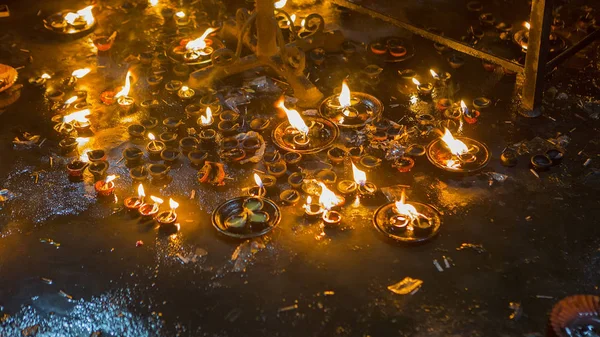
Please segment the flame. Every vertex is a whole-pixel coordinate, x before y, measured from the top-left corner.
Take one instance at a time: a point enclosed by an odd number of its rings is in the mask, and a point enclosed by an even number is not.
[[[464,114],[468,114],[469,113],[469,109],[468,108],[462,99],[460,103],[461,108],[461,112]]]
[[[89,142],[90,138],[88,137],[77,137],[76,139],[76,143],[77,141],[79,147],[83,146],[84,145]]]
[[[412,78],[412,81],[415,85],[420,86],[421,84],[416,78]]]
[[[289,122],[292,127],[306,135],[308,134],[309,128],[301,117],[297,110],[285,108],[284,100],[283,96],[279,101],[276,106],[285,111]]]
[[[432,69],[430,69],[430,73],[434,79],[438,79],[439,77],[439,75]]]
[[[448,129],[445,129],[445,134],[441,138],[450,150],[451,153],[455,155],[459,156],[468,152],[468,149],[466,145],[461,141],[454,138]]]
[[[107,176],[105,180],[105,184],[107,184],[115,180],[116,179],[116,175],[111,175]]]
[[[86,21],[87,25],[91,25],[94,23],[95,19],[93,15],[92,10],[94,6],[89,6],[79,10],[75,13],[70,12],[65,15],[64,18],[69,24],[73,24],[77,19],[81,18]]]
[[[257,185],[257,186],[262,187],[263,187],[263,185],[262,180],[258,174],[254,173],[254,180]]]
[[[71,97],[65,101],[64,106],[69,105],[77,100],[78,97],[77,96],[73,96]]]
[[[163,203],[164,202],[163,199],[153,196],[150,196],[151,199],[154,203],[159,205]]]
[[[118,98],[124,96],[128,96],[128,95],[130,91],[131,85],[130,81],[131,71],[128,71],[126,76],[125,83],[125,84],[121,90],[115,96],[115,98]]]
[[[187,86],[182,86],[180,90],[184,92],[188,91],[189,89],[189,87]]]
[[[351,105],[351,93],[346,81],[345,79],[342,84],[341,92],[340,93],[339,98],[339,102],[342,107],[350,107]]]
[[[288,0],[279,0],[274,3],[274,5],[276,9],[280,9],[284,7],[286,5],[287,1]]]
[[[210,124],[213,118],[212,117],[212,111],[209,106],[206,109],[206,116],[202,115],[200,116],[201,122],[202,124],[206,125]]]
[[[305,17],[301,22],[301,27],[304,27],[306,22],[306,21]]]
[[[145,197],[145,191],[143,186],[144,185],[140,183],[138,187],[138,197],[141,198]]]
[[[321,193],[319,198],[319,202],[324,208],[328,210],[337,205],[341,202],[341,201],[335,193],[328,189],[324,183],[320,182],[318,182],[318,183],[321,188]]]
[[[409,217],[411,220],[415,220],[419,217],[419,213],[413,205],[405,203],[405,195],[402,191],[402,195],[400,200],[395,202],[395,209],[398,214]]]
[[[179,203],[178,203],[174,200],[171,198],[169,200],[169,205],[171,210],[173,210],[173,211],[179,207]]]
[[[83,154],[82,154],[79,159],[82,162],[89,162],[89,158],[87,154],[87,152]]]
[[[89,68],[84,68],[75,70],[72,72],[72,76],[80,79],[87,75],[87,74],[91,72],[91,69]]]
[[[68,123],[75,121],[82,123],[88,122],[89,121],[87,117],[87,116],[91,114],[91,111],[88,109],[83,109],[85,110],[78,111],[70,114],[63,117],[63,122]]]
[[[354,180],[356,183],[360,185],[364,185],[366,182],[366,174],[365,172],[360,170],[356,167],[354,163],[352,163],[352,167]]]
[[[189,50],[202,50],[206,48],[206,44],[205,39],[206,39],[208,35],[217,30],[216,28],[209,27],[199,38],[189,41],[186,45],[186,49]]]
[[[45,73],[41,75],[41,78],[44,79],[50,79],[51,77],[49,74]]]
[[[180,18],[183,18],[187,15],[182,11],[180,11],[175,14],[175,15]]]
[[[154,135],[152,133],[148,133],[148,138],[152,141],[154,141],[156,139]]]
[[[294,23],[296,19],[296,15],[294,14],[293,14],[290,16],[291,22],[292,25]]]
[[[309,205],[312,203],[312,197],[310,196],[308,196],[306,200],[306,204]]]
[[[157,5],[158,4],[158,0],[149,0],[149,5],[152,7]]]
[[[529,31],[531,26],[529,22],[524,22],[523,26],[524,25]]]

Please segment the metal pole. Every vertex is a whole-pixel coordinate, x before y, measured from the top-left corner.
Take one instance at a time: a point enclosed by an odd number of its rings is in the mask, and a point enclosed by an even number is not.
[[[600,37],[600,29],[597,29],[586,36],[575,44],[568,48],[548,62],[547,67],[548,71],[550,71],[556,67],[568,58],[574,55],[578,52],[583,49],[596,39]]]
[[[276,34],[277,24],[274,17],[274,0],[257,0],[256,4],[257,18],[256,16],[257,39],[258,43],[257,44],[256,54],[260,60],[260,58],[269,58],[277,54],[278,50],[276,40]]]

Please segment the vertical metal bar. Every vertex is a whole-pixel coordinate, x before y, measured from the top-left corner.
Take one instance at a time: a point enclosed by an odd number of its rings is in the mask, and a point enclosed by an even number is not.
[[[257,46],[256,53],[259,58],[269,58],[277,54],[278,50],[276,40],[276,33],[277,25],[274,16],[274,0],[256,0],[256,6],[257,16],[256,20],[257,36]]]
[[[522,102],[526,110],[521,113],[528,117],[536,117],[541,115],[541,107],[547,64],[549,49],[549,42],[550,28],[552,17],[552,8],[553,0],[533,0],[530,21],[531,28],[529,32],[529,38],[524,70],[524,80],[522,96]]]

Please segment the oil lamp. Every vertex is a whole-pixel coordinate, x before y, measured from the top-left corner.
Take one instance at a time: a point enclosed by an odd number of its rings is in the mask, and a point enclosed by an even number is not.
[[[179,91],[183,86],[183,85],[182,81],[176,80],[171,80],[165,84],[165,91],[166,89],[168,93],[178,93]]]
[[[324,210],[322,206],[318,203],[313,203],[312,198],[311,196],[307,196],[306,202],[303,206],[304,211],[306,216],[307,217],[312,219],[317,218],[323,214]]]
[[[93,175],[95,181],[103,180],[109,167],[109,165],[108,161],[104,160],[98,160],[96,161],[92,161],[88,167],[88,171]],[[89,159],[89,151],[88,153],[81,156],[82,157],[86,156],[87,155]],[[82,159],[79,160],[86,161],[88,160]]]
[[[357,185],[357,189],[359,194],[362,198],[370,198],[374,196],[378,190],[377,186],[372,183],[367,181],[366,173],[358,169],[354,163],[352,163],[352,167],[354,180]]]
[[[403,191],[401,199],[394,204],[393,212],[394,214],[390,217],[389,222],[395,232],[414,232],[415,235],[422,236],[428,235],[433,229],[433,225],[429,218],[418,212],[414,205],[405,203],[405,196]]]
[[[468,109],[468,108],[465,103],[461,99],[461,110],[465,121],[469,124],[473,124],[477,122],[479,115],[480,117],[480,112],[477,110],[472,109],[472,110]]]
[[[94,187],[99,197],[107,197],[111,196],[114,192],[115,186],[113,181],[116,179],[116,175],[108,175],[105,180],[101,180],[95,183]]]
[[[425,83],[421,84],[416,78],[413,78],[412,81],[417,87],[417,93],[418,91],[419,95],[426,96],[430,96],[432,92],[433,88],[433,84],[429,83]]]
[[[51,78],[51,77],[49,74],[45,73],[37,77],[33,77],[29,79],[29,83],[33,84],[36,86],[42,86],[46,84],[47,80]]]
[[[283,110],[286,114],[290,125],[288,130],[293,134],[292,138],[294,145],[300,148],[306,148],[310,141],[308,136],[309,128],[304,121],[296,109],[290,109],[286,108],[284,102],[283,98],[278,101],[277,107]]]
[[[138,211],[140,207],[144,202],[145,193],[143,185],[140,183],[137,190],[138,191],[138,195],[129,197],[124,200],[124,206],[130,211]]]
[[[438,74],[432,69],[430,69],[430,73],[434,80],[441,85],[446,85],[447,81],[451,78],[451,74],[447,72],[442,72],[439,74]]]
[[[64,15],[64,19],[69,25],[78,30],[85,28],[83,27],[94,25],[95,19],[92,13],[93,6],[88,6],[80,10],[75,13],[70,12]]]
[[[158,213],[160,206],[164,201],[160,198],[152,196],[149,196],[153,203],[147,204],[149,203],[144,203],[140,205],[138,210],[141,216],[145,218],[152,218]]]
[[[199,38],[189,41],[185,47],[186,50],[183,57],[185,61],[194,61],[202,57],[207,56],[212,54],[213,50],[212,46],[208,46],[206,39],[208,35],[216,31],[216,28],[209,27]]]
[[[148,133],[148,137],[151,141],[147,144],[146,149],[148,152],[151,159],[156,160],[160,157],[160,153],[166,148],[165,143],[161,141],[157,141],[153,133]]]
[[[163,76],[158,75],[147,76],[146,80],[149,86],[152,95],[154,95],[158,94],[160,90],[160,86],[163,80]]]
[[[125,84],[121,90],[114,96],[117,100],[120,110],[124,113],[129,113],[134,106],[134,101],[133,97],[129,96],[130,91],[131,87],[130,77],[132,72],[128,70],[125,81]]]
[[[197,124],[202,128],[209,128],[213,125],[214,119],[212,113],[212,109],[208,106],[205,111],[205,115],[201,115],[197,121]]]
[[[67,171],[69,178],[74,179],[80,179],[83,177],[83,173],[88,164],[87,160],[86,162],[84,157],[74,160],[68,164],[67,165]]]
[[[189,16],[187,16],[185,12],[181,11],[175,13],[175,22],[177,25],[178,26],[186,26],[190,23],[190,19]]]
[[[454,138],[448,129],[445,129],[444,135],[440,138],[435,140],[430,143],[427,149],[427,157],[434,165],[445,170],[455,172],[473,172],[482,168],[489,162],[490,156],[489,151],[485,145],[472,139],[464,137],[460,137],[460,139]]]
[[[155,218],[157,221],[161,226],[166,225],[173,225],[177,220],[177,215],[175,211],[178,207],[180,205],[176,201],[171,198],[169,200],[169,204],[170,210],[168,211],[164,211],[157,214]]]
[[[342,219],[342,215],[337,211],[331,209],[344,203],[344,199],[335,195],[335,193],[328,189],[324,183],[318,181],[318,183],[321,188],[321,192],[319,198],[319,204],[323,207],[322,219],[326,225],[334,226],[335,225],[339,225]]]
[[[461,100],[460,106],[456,106],[456,104],[453,104],[453,106],[443,111],[443,116],[448,119],[456,121],[459,121],[464,114],[464,113],[467,109],[466,105],[465,105],[464,101]]]
[[[351,92],[345,80],[344,79],[341,89],[340,94],[331,96],[324,100],[320,107],[320,111],[323,116],[332,119],[338,125],[342,127],[353,128],[361,127],[375,119],[379,118],[383,110],[383,105],[378,99],[365,93],[357,92]]]
[[[249,187],[248,193],[250,196],[257,197],[264,197],[266,194],[266,190],[260,177],[258,174],[254,173],[254,180],[256,184],[257,185],[250,188]]]
[[[91,70],[90,68],[83,68],[75,70],[74,70],[69,78],[65,79],[64,84],[69,87],[73,87],[77,81],[77,80],[82,78],[92,71]]]
[[[91,112],[88,108],[80,111],[74,112],[70,114],[63,117],[63,123],[67,124],[71,124],[75,130],[76,130],[80,133],[84,133],[89,130],[91,125],[87,116],[91,114]]]
[[[178,97],[182,99],[183,100],[188,100],[195,96],[195,91],[192,89],[186,86],[182,86],[181,89],[179,89],[177,93]]]
[[[285,189],[287,190],[283,190],[280,194],[280,200],[284,203],[288,205],[292,205],[296,203],[300,200],[300,193],[297,191],[293,189]]]

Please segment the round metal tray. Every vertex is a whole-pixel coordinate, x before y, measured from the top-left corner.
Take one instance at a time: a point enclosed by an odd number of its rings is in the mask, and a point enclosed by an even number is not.
[[[211,56],[213,54],[204,56],[194,61],[186,61],[181,54],[176,53],[174,49],[181,47],[186,47],[181,45],[179,40],[169,45],[169,47],[166,52],[166,54],[172,62],[180,63],[188,65],[208,65],[212,63]],[[209,37],[204,40],[210,40],[212,43],[209,45],[213,48],[213,52],[219,49],[224,48],[224,44],[219,40],[215,37]]]
[[[370,94],[359,92],[352,92],[351,94],[353,99],[358,99],[360,102],[355,105],[359,111],[366,110],[358,116],[365,115],[363,118],[357,118],[352,120],[346,121],[347,118],[340,112],[330,110],[329,103],[338,99],[339,95],[337,94],[330,96],[323,101],[320,106],[319,109],[320,114],[325,118],[332,120],[335,124],[342,128],[360,128],[373,121],[379,118],[383,112],[384,107],[380,100]],[[366,112],[371,110],[371,113]]]
[[[44,28],[54,33],[62,35],[69,35],[82,34],[91,31],[96,25],[97,19],[90,25],[86,24],[86,26],[78,29],[68,25],[61,32],[55,29],[49,24],[53,21],[59,18],[61,19],[64,18],[64,15],[70,12],[76,13],[77,10],[66,9],[59,12],[53,14],[44,19]]]
[[[455,137],[455,139],[462,141],[467,147],[476,146],[480,149],[476,161],[469,163],[465,163],[461,168],[453,168],[442,164],[439,159],[451,156],[446,146],[440,138],[436,139],[428,145],[426,153],[428,160],[435,166],[449,172],[466,173],[470,173],[478,171],[485,167],[489,162],[491,158],[491,152],[485,144],[470,138],[464,137]]]
[[[442,224],[440,212],[435,208],[433,206],[417,202],[410,202],[418,212],[432,219],[433,225],[431,232],[423,236],[416,235],[414,231],[394,232],[386,224],[394,210],[391,210],[395,207],[395,203],[389,203],[382,206],[376,210],[373,216],[373,224],[377,230],[385,235],[389,238],[397,241],[409,243],[415,243],[428,241],[437,235]]]
[[[247,239],[262,236],[266,234],[275,228],[281,220],[281,213],[279,208],[272,200],[265,198],[261,198],[264,204],[262,210],[269,214],[269,220],[265,228],[258,230],[253,230],[250,226],[244,231],[236,232],[232,231],[225,226],[225,221],[229,216],[237,214],[242,210],[243,204],[246,199],[251,198],[248,196],[243,196],[228,200],[218,206],[212,213],[212,225],[221,233],[228,236],[241,239]]]
[[[303,116],[303,119],[307,125],[312,122],[321,122],[330,133],[328,138],[312,144],[308,147],[303,149],[301,148],[297,149],[291,146],[284,141],[285,131],[290,125],[287,120],[279,124],[272,132],[272,139],[275,145],[281,149],[290,152],[295,152],[303,154],[311,154],[320,152],[332,146],[339,136],[339,130],[335,123],[328,119],[320,117]]]

